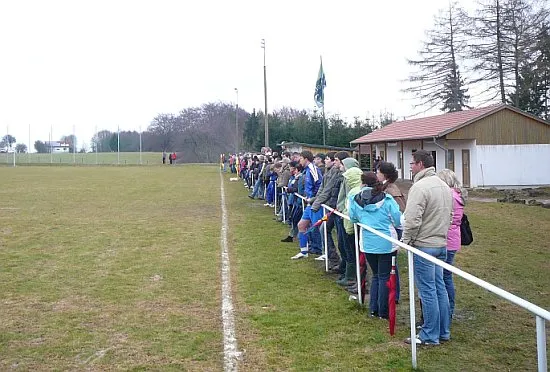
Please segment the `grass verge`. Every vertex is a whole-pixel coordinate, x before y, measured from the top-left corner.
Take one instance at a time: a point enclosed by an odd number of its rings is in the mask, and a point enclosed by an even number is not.
[[[398,330],[395,337],[390,337],[386,321],[370,318],[367,311],[348,301],[348,294],[334,283],[335,277],[324,273],[324,266],[310,258],[296,262],[289,259],[297,252],[297,243],[280,243],[288,231],[285,225],[273,221],[272,209],[263,207],[261,202],[248,199],[241,182],[234,182],[225,190],[229,193],[234,259],[237,263],[236,286],[240,331],[239,345],[244,349],[243,366],[245,370],[411,370],[411,349],[402,342],[409,335],[408,296],[406,254],[401,252],[399,259],[402,282],[401,303],[398,307]],[[475,243],[461,251],[456,258],[456,266],[545,308],[550,307],[549,280],[550,244],[546,236],[550,228],[550,211],[524,206],[472,202],[466,207],[475,236]],[[535,318],[525,311],[459,278],[455,278],[457,289],[456,319],[452,322],[452,342],[436,348],[418,350],[418,363],[422,371],[439,371],[536,370]]]

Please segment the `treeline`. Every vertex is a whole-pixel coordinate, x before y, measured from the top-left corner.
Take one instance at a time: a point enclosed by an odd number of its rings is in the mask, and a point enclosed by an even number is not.
[[[237,126],[235,106],[225,103],[218,102],[184,109],[176,114],[167,113],[157,115],[148,127],[141,135],[141,144],[143,152],[182,152],[184,161],[189,162],[216,162],[220,153],[234,153],[238,142],[239,152],[252,151],[259,151],[264,144],[264,112],[248,112],[239,107]],[[270,147],[275,148],[283,141],[292,141],[317,144],[322,144],[322,118],[319,113],[289,108],[283,108],[268,115]],[[350,141],[371,132],[378,127],[394,121],[392,113],[383,112],[376,117],[372,116],[364,119],[354,118],[353,122],[348,122],[335,115],[326,119],[326,145],[348,147]],[[135,131],[120,131],[120,144],[118,144],[119,133],[101,129],[91,140],[89,151],[108,152],[117,151],[120,145],[120,152],[133,152],[140,150],[140,133]],[[44,143],[35,143],[35,147],[38,152],[49,152]],[[73,139],[63,137],[70,144]]]
[[[545,119],[550,119],[550,24],[548,4],[546,0],[481,0],[473,13],[469,14],[457,3],[453,3],[434,18],[434,27],[427,31],[425,40],[417,58],[408,61],[414,70],[409,77],[410,86],[405,91],[417,98],[417,106],[427,109],[438,108],[446,112],[458,111],[469,107],[471,97],[469,91],[476,95],[476,102],[489,102],[497,100],[514,106]]]

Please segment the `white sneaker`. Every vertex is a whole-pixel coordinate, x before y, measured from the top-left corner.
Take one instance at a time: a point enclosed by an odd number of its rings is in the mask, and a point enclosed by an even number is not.
[[[299,253],[292,257],[291,258],[292,260],[296,260],[299,259],[306,258],[308,257],[308,253],[304,253],[300,252]]]
[[[324,254],[320,256],[315,258],[314,260],[319,261],[325,261],[326,259],[326,255]]]
[[[269,206],[271,205],[269,203],[266,203],[262,205],[266,207]]]
[[[276,206],[273,204],[269,204],[269,208],[270,207],[272,208]]]

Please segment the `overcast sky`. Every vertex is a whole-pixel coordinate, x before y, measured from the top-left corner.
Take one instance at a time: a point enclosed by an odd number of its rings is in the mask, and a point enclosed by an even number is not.
[[[327,115],[338,114],[350,120],[386,110],[401,118],[416,113],[409,98],[400,91],[410,71],[405,58],[414,58],[426,31],[433,26],[433,16],[448,4],[446,0],[344,1],[268,1],[98,0],[90,1],[68,0],[3,0],[0,4],[0,133],[6,133],[6,126],[19,143],[29,143],[29,124],[31,148],[36,140],[47,140],[52,125],[54,140],[72,133],[74,124],[80,148],[82,141],[88,144],[96,129],[145,130],[157,113],[176,113],[185,108],[215,101],[236,102],[235,88],[239,88],[238,104],[251,113],[253,108],[263,110],[263,56],[260,39],[265,38],[268,87],[268,111],[288,106],[300,109],[314,109],[313,93],[321,54],[326,75],[325,106]],[[472,8],[473,0],[462,0],[461,5]]]

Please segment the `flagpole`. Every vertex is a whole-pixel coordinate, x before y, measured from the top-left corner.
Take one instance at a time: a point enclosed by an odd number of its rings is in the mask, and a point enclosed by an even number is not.
[[[323,146],[326,146],[326,132],[325,128],[326,126],[325,111],[325,107],[323,103],[322,110],[322,117],[323,135]]]
[[[27,156],[28,160],[28,163],[30,163],[30,154],[31,144],[30,133],[31,129],[31,125],[29,123],[28,140],[29,146],[27,152],[28,158]]]
[[[117,143],[117,165],[121,164],[120,163],[120,129],[118,126]]]
[[[315,88],[314,99],[316,104],[318,108],[322,108],[322,122],[323,142],[323,146],[327,145],[326,144],[326,130],[325,126],[326,126],[324,102],[324,89],[326,85],[326,81],[322,63],[322,56],[320,56],[320,66]]]
[[[7,125],[6,128],[6,136],[5,138],[8,143],[5,143],[6,147],[6,164],[9,165],[9,151],[8,147],[9,143],[8,138],[9,140],[8,134],[9,136],[9,125]],[[9,147],[11,147],[10,145]]]
[[[98,152],[99,140],[98,136],[97,125],[95,126],[96,138],[95,137],[96,142],[95,145],[96,165],[98,165]]]
[[[73,125],[73,164],[76,164],[76,140],[75,129],[75,125]]]
[[[236,139],[235,148],[236,148],[235,152],[238,153],[239,151],[239,140],[238,121],[238,88],[234,88],[234,89],[236,93],[236,112],[235,110],[236,118],[235,123],[236,131],[235,136],[236,134]]]

